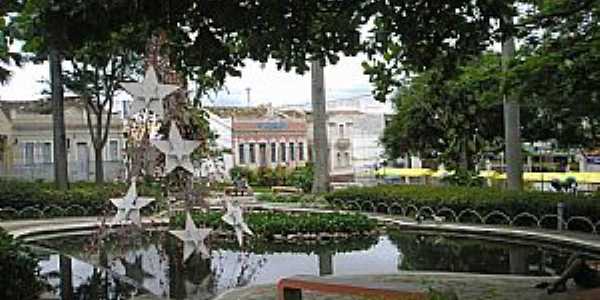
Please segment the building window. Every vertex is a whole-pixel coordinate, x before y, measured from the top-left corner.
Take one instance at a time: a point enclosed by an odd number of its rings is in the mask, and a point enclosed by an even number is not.
[[[304,161],[304,145],[303,143],[299,143],[298,151],[299,153],[299,161]]]
[[[340,167],[342,166],[342,156],[340,152],[337,152],[336,159],[336,164],[339,168]]]
[[[339,124],[339,135],[340,137],[344,137],[344,124]]]
[[[239,163],[241,164],[245,164],[245,159],[244,144],[240,144],[239,147],[239,151],[238,149],[239,155]]]
[[[255,144],[251,143],[250,145],[249,143],[249,160],[251,164],[252,164],[256,163],[255,150]]]
[[[48,142],[41,144],[41,161],[44,163],[51,163],[52,161],[52,144]]]
[[[27,165],[30,165],[34,163],[34,143],[28,143],[30,142],[23,144],[23,163]]]
[[[344,163],[346,167],[349,167],[350,165],[350,156],[349,152],[345,152],[344,157]]]
[[[290,161],[295,161],[295,144],[293,143],[289,143],[290,155]]]
[[[277,162],[276,147],[276,143],[271,143],[271,159],[272,163],[276,163]]]
[[[118,150],[119,144],[117,140],[111,140],[109,143],[109,160],[114,161],[118,161],[119,159],[118,154]]]
[[[128,101],[124,101],[123,100],[122,105],[123,118],[128,118],[129,116],[129,103]]]
[[[280,157],[281,162],[286,162],[286,144],[284,143],[280,143]]]

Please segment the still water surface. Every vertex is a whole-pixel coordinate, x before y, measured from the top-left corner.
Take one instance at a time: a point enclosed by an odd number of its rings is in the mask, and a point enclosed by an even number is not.
[[[165,232],[126,233],[119,232],[111,234],[108,240],[100,247],[94,235],[72,236],[40,241],[36,244],[74,257],[46,255],[40,264],[43,274],[48,274],[57,294],[72,295],[73,299],[114,299],[135,293],[144,293],[170,299],[209,299],[228,289],[250,285],[276,283],[282,277],[300,274],[319,275],[340,275],[396,273],[409,270],[416,271],[466,272],[489,274],[553,275],[560,271],[568,256],[573,250],[495,241],[488,241],[461,236],[442,236],[429,233],[403,232],[393,232],[387,235],[334,242],[297,245],[273,242],[251,244],[243,251],[231,243],[215,242],[211,245],[211,258],[206,260],[194,255],[186,263],[182,262],[182,243]]]

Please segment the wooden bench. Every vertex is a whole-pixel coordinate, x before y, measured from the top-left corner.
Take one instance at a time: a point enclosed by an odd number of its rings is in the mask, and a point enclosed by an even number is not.
[[[600,289],[596,288],[597,289],[577,290],[576,292],[569,296],[569,299],[578,300],[595,300],[600,299]]]
[[[277,289],[277,300],[302,300],[302,290],[306,290],[330,294],[341,294],[358,296],[382,300],[425,300],[430,298],[429,292],[413,284],[409,283],[362,282],[349,278],[336,278],[301,275],[282,279],[278,282]]]
[[[231,187],[226,187],[224,190],[225,195],[230,196],[249,196],[253,195],[253,192],[251,188],[249,187],[242,188],[238,188],[234,186],[229,186]]]
[[[283,193],[286,194],[297,194],[302,193],[302,190],[296,187],[286,186],[272,186],[271,189],[272,193],[277,194]]]

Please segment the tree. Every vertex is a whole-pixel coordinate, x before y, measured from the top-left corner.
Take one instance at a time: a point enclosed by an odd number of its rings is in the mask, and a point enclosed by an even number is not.
[[[398,111],[384,132],[383,141],[387,154],[392,158],[397,158],[409,153],[435,158],[453,168],[461,168],[465,170],[473,171],[476,164],[485,152],[497,149],[502,140],[500,135],[501,113],[498,95],[500,94],[499,83],[501,77],[499,56],[492,54],[488,54],[459,67],[455,76],[451,79],[445,78],[439,70],[433,69],[415,76],[398,91],[393,100]]]
[[[10,51],[9,47],[13,39],[12,36],[15,35],[11,31],[15,30],[7,22],[7,12],[14,10],[18,3],[11,0],[7,0],[0,3],[0,62],[5,65],[0,65],[0,84],[5,84],[9,80],[11,73],[5,66],[11,64],[12,61],[19,67],[22,59],[21,54]]]
[[[109,3],[101,0],[78,2],[63,0],[27,0],[21,14],[26,30],[27,48],[42,57],[49,55],[53,72],[52,82],[55,123],[55,160],[57,172],[57,184],[63,188],[66,184],[66,157],[64,149],[64,122],[62,118],[62,84],[60,74],[60,62],[63,57],[67,58],[86,41],[106,41],[116,29],[141,23],[148,24],[146,34],[148,39],[155,30],[164,30],[170,38],[171,60],[176,69],[187,77],[199,83],[202,91],[220,86],[228,75],[238,76],[244,59],[253,59],[264,63],[269,59],[276,59],[279,67],[288,71],[294,69],[301,74],[308,70],[307,60],[318,59],[323,62],[337,63],[339,53],[356,54],[359,48],[359,26],[368,20],[359,14],[363,5],[360,1],[346,2],[312,1],[283,3],[275,2],[261,2],[255,3],[211,1],[199,5],[194,1],[165,2],[161,1],[114,1]]]
[[[315,164],[314,173],[314,183],[312,186],[312,193],[316,194],[329,192],[329,145],[327,137],[327,124],[326,101],[324,77],[324,71],[320,61],[316,60],[312,62],[311,78],[312,77],[311,85],[312,95],[313,128],[314,154],[314,160]]]
[[[95,180],[98,185],[104,184],[104,165],[103,150],[106,144],[110,130],[115,92],[120,89],[119,84],[129,78],[134,72],[136,67],[141,61],[141,57],[123,46],[127,44],[131,47],[134,43],[142,44],[146,41],[140,41],[136,28],[126,28],[119,32],[114,33],[112,39],[101,43],[95,42],[89,42],[75,52],[71,59],[72,71],[65,72],[65,85],[80,96],[84,102],[86,111],[87,123],[95,153]]]
[[[401,85],[401,79],[406,73],[427,71],[433,67],[443,70],[443,74],[449,78],[453,77],[453,70],[470,56],[477,56],[493,42],[503,42],[503,48],[505,71],[514,60],[514,36],[522,37],[539,29],[545,30],[553,25],[564,24],[563,20],[597,9],[599,1],[595,0],[577,1],[465,1],[394,1],[390,4],[385,1],[372,1],[365,9],[366,14],[375,16],[374,36],[368,43],[367,49],[372,62],[365,64],[365,71],[376,85],[375,92],[377,98],[383,100],[396,87]],[[512,90],[505,89],[505,138],[508,160],[509,189],[521,189],[522,162],[520,158],[519,105],[515,100]],[[517,24],[513,24],[512,19],[518,15],[522,20]],[[519,14],[515,7],[530,8]],[[500,20],[500,26],[496,26],[492,20]],[[504,72],[505,78],[509,74]]]
[[[68,188],[68,167],[64,118],[64,86],[62,61],[71,59],[77,50],[87,46],[89,42],[95,42],[99,44],[111,40],[111,34],[118,31],[122,28],[130,27],[132,23],[138,25],[146,23],[142,20],[131,21],[132,3],[117,1],[109,4],[104,1],[95,0],[89,1],[49,0],[28,0],[20,2],[22,6],[12,8],[18,15],[15,22],[19,33],[18,37],[26,42],[22,51],[35,54],[37,62],[47,60],[50,66],[50,75],[53,110],[53,126],[55,183],[58,188],[63,189]]]

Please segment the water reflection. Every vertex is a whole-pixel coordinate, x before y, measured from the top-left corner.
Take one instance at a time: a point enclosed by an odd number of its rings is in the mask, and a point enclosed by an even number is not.
[[[51,288],[49,298],[59,298],[65,300],[101,300],[134,299],[159,299],[150,293],[139,288],[136,283],[120,277],[109,271],[97,268],[89,264],[65,255],[45,253],[40,255],[40,275],[47,280]]]
[[[61,259],[53,256],[45,262],[54,268],[42,267],[47,272],[60,274],[60,278],[52,279],[64,299],[116,299],[120,296],[145,290],[164,298],[179,299],[210,299],[219,293],[232,288],[256,284],[274,283],[282,277],[300,274],[315,275],[338,275],[396,273],[405,270],[484,273],[489,274],[553,275],[560,270],[570,252],[542,249],[536,246],[516,246],[512,244],[482,241],[461,237],[446,237],[413,233],[392,232],[387,236],[342,241],[338,243],[314,243],[298,245],[274,242],[248,244],[249,252],[240,251],[236,243],[212,243],[211,259],[203,259],[198,255],[194,255],[184,264],[181,242],[163,231],[126,236],[125,240],[113,235],[98,247],[89,249],[90,237],[71,237],[42,241],[41,244],[101,266],[132,281],[126,284],[104,272],[67,257]]]

